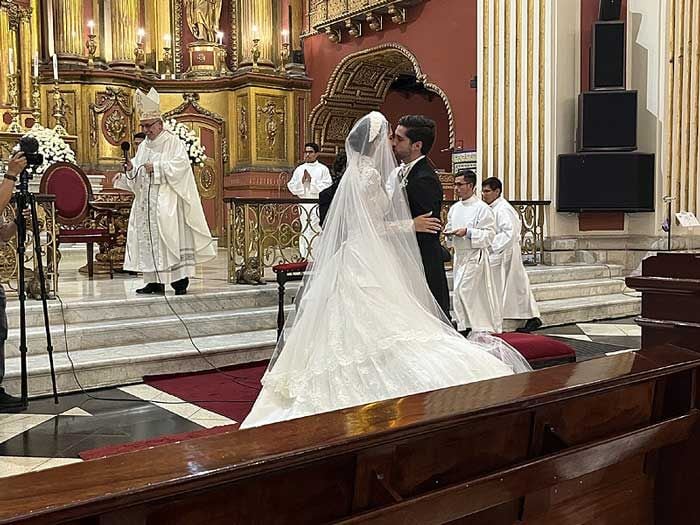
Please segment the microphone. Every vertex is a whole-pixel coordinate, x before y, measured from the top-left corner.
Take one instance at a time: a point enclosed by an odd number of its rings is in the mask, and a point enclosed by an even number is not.
[[[128,162],[128,153],[131,147],[130,143],[126,141],[123,141],[120,146],[123,153],[124,161],[124,171],[126,174],[126,165]]]

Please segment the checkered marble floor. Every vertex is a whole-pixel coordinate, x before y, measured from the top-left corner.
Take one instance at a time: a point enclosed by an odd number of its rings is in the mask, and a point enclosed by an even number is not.
[[[127,443],[236,423],[230,419],[182,400],[146,384],[128,386],[60,396],[58,406],[49,398],[32,400],[28,412],[17,414],[0,414],[0,478],[81,461],[78,454],[84,450]],[[578,360],[585,360],[617,352],[640,348],[641,329],[630,319],[625,319],[563,326],[544,329],[536,333],[561,339],[576,350]]]
[[[622,351],[635,350],[641,348],[641,328],[634,323],[634,317],[621,319],[577,324],[546,328],[536,332],[539,334],[557,338],[570,345],[576,352],[578,361],[584,360]]]

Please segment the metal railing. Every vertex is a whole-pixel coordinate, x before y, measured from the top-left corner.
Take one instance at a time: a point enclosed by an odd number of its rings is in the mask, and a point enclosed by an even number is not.
[[[265,269],[283,263],[297,262],[305,259],[301,253],[313,256],[313,243],[321,230],[316,219],[318,200],[290,198],[286,199],[236,198],[225,198],[227,223],[228,275],[229,282],[243,281],[242,276],[247,273],[248,280],[263,276]],[[522,222],[521,243],[524,262],[530,266],[543,263],[546,208],[551,201],[509,201],[518,212]],[[447,211],[454,201],[444,201],[442,211],[443,221],[446,220]]]

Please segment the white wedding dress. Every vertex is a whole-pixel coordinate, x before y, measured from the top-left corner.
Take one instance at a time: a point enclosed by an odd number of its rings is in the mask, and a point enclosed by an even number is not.
[[[431,295],[425,279],[409,209],[403,190],[395,179],[395,163],[388,138],[389,124],[380,113],[374,112],[357,121],[346,142],[348,165],[328,214],[323,232],[318,241],[315,259],[301,289],[295,317],[289,319],[268,370],[262,380],[263,387],[250,413],[240,427],[247,428],[368,403],[531,370],[522,356],[499,339],[483,336],[480,343],[468,341],[454,330]]]

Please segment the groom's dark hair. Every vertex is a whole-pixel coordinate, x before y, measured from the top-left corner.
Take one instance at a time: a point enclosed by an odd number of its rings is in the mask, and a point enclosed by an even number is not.
[[[435,141],[435,129],[436,125],[433,120],[423,115],[405,115],[397,123],[407,129],[406,135],[412,143],[420,141],[422,144],[421,153],[426,156],[430,151]]]
[[[305,148],[309,148],[313,149],[315,153],[319,153],[320,151],[320,147],[317,143],[313,142],[309,142],[305,144]]]

